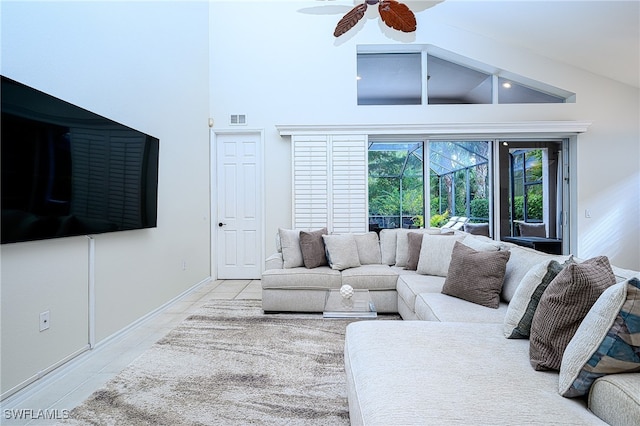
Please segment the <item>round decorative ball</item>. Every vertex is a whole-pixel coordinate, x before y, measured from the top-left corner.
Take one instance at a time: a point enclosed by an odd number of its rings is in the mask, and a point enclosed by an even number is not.
[[[342,297],[346,299],[350,299],[353,296],[354,292],[353,288],[349,285],[343,285],[340,289],[340,293]]]

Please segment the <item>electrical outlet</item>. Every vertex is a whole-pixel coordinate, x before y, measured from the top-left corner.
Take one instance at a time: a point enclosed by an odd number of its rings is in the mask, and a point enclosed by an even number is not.
[[[589,218],[593,217],[591,215],[591,210],[589,209],[585,209],[585,218]]]
[[[39,327],[40,332],[44,331],[50,328],[50,311],[46,311],[39,314],[39,322],[40,326]]]
[[[182,260],[182,269],[184,272],[187,268],[187,265],[186,260]]]

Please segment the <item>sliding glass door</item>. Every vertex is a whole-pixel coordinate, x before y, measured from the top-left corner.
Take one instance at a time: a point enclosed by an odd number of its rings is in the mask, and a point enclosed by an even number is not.
[[[499,212],[501,237],[528,236],[556,239],[563,239],[563,202],[564,186],[563,141],[506,141],[499,142],[500,192]]]
[[[368,155],[368,196],[369,226],[372,231],[384,228],[442,227],[456,220],[461,230],[465,224],[481,225],[467,228],[482,229],[483,234],[498,240],[515,237],[532,236],[560,241],[558,245],[568,250],[568,217],[569,199],[568,158],[569,140],[547,140],[490,139],[482,140],[460,139],[443,140],[416,138],[409,140],[402,138],[376,140],[370,136]]]

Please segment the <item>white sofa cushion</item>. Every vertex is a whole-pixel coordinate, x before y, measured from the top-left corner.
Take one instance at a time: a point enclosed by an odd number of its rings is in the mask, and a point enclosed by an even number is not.
[[[624,373],[607,375],[596,380],[592,386],[589,394],[588,403],[589,409],[600,418],[611,425],[640,425],[640,391],[640,374],[636,373]]]
[[[497,309],[490,308],[440,293],[421,293],[416,297],[415,308],[416,315],[420,320],[446,322],[493,323],[503,323],[507,308],[507,304],[503,302],[500,303]]]
[[[562,424],[581,425],[605,424],[585,408],[584,402],[562,397],[552,390],[557,384],[557,374],[536,372],[528,365],[528,342],[524,340],[508,340],[502,336],[500,324],[439,323],[420,321],[361,321],[348,324],[345,339],[345,367],[350,418],[351,423],[357,425],[436,425],[445,424],[468,425]]]
[[[517,287],[526,273],[535,265],[540,263],[545,260],[555,259],[562,264],[568,257],[566,256],[552,255],[540,252],[529,248],[512,245],[508,245],[511,255],[506,267],[505,276],[502,292],[502,299],[508,302],[511,301]]]
[[[500,242],[492,240],[488,238],[483,237],[474,235],[466,235],[462,241],[462,243],[471,248],[478,251],[499,251],[503,246]]]
[[[303,267],[284,269],[271,269],[264,271],[262,275],[261,284],[263,289],[288,289],[292,290],[303,289],[336,289],[341,287],[341,276],[340,271],[333,270],[327,266],[321,266],[316,268],[310,269]]]
[[[372,265],[364,265],[357,267],[346,269],[342,271],[342,284],[346,284],[351,286],[355,289],[384,290],[396,290],[398,274],[387,265],[376,264],[378,265],[370,264]]]
[[[441,293],[442,288],[446,277],[433,276],[431,275],[420,275],[412,271],[405,271],[398,276],[397,287],[398,297],[404,301],[405,305],[411,309],[412,311],[415,310],[416,298],[418,294],[429,292],[432,293]]]

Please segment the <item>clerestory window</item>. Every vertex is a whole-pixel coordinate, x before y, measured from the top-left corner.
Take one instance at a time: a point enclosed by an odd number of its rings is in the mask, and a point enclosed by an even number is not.
[[[427,105],[450,104],[501,104],[562,103],[575,102],[575,94],[571,92],[475,61],[432,46],[410,46],[415,50],[392,51],[388,50],[398,47],[380,46],[359,46],[357,54],[357,105]]]

